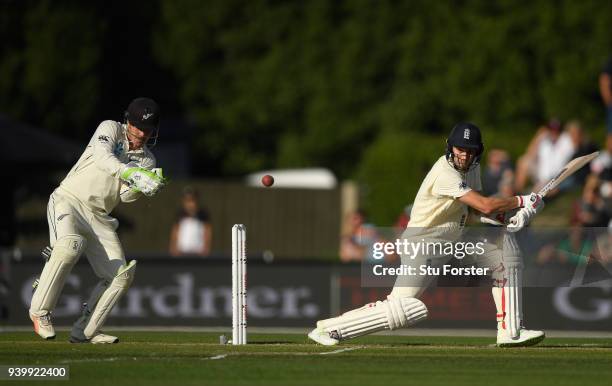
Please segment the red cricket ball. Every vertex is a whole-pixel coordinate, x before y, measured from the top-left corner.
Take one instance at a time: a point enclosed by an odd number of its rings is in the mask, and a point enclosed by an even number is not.
[[[274,178],[270,175],[264,175],[261,181],[264,186],[268,187],[272,186],[274,182]]]

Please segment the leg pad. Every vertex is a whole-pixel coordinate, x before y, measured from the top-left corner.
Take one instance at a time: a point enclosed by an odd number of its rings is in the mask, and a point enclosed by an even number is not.
[[[390,297],[386,300],[368,304],[358,309],[346,313],[338,317],[320,321],[317,323],[317,327],[325,330],[332,336],[340,340],[345,340],[372,333],[385,330],[394,330],[400,328],[407,327],[427,318],[427,308],[421,301],[415,298],[394,298]]]

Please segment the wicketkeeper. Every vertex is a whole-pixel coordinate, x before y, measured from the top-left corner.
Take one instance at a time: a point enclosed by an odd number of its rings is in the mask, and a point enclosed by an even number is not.
[[[51,316],[71,269],[84,252],[96,275],[100,279],[83,308],[82,316],[74,323],[69,340],[74,343],[117,343],[119,338],[102,333],[100,329],[116,304],[132,283],[136,266],[135,259],[127,264],[117,233],[118,221],[109,215],[120,202],[133,202],[142,195],[153,196],[164,186],[165,180],[160,169],[156,169],[156,159],[148,147],[157,141],[160,111],[156,102],[148,98],[136,98],[129,104],[123,123],[110,120],[103,121],[98,127],[81,157],[50,197],[47,210],[51,251],[34,292],[29,312],[36,333],[45,339],[53,339],[55,335]]]
[[[410,222],[402,237],[414,240],[434,239],[440,241],[454,241],[460,238],[468,218],[469,209],[490,216],[497,215],[520,208],[507,224],[502,248],[492,243],[487,243],[481,263],[492,271],[493,296],[497,310],[497,345],[502,346],[526,346],[536,344],[544,339],[544,332],[525,329],[522,323],[521,290],[522,259],[513,234],[525,226],[544,206],[541,195],[535,194],[505,198],[485,197],[478,192],[481,188],[479,163],[484,149],[479,128],[470,123],[459,123],[452,130],[447,140],[446,154],[439,158],[425,178],[418,192],[412,209]],[[317,321],[317,327],[308,334],[309,338],[323,345],[335,345],[341,341],[383,330],[393,330],[411,325],[425,319],[428,312],[426,306],[418,299],[434,278],[424,275],[411,277],[399,276],[392,291],[386,300],[371,303],[333,318]],[[452,257],[441,255],[416,256],[415,261],[409,256],[401,255],[403,265],[427,264],[440,267]]]

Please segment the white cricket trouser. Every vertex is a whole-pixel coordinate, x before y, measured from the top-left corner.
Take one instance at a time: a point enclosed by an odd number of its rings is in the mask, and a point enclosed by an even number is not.
[[[390,296],[394,298],[411,297],[419,298],[437,277],[432,275],[418,275],[414,276],[398,276]],[[484,243],[484,253],[476,257],[466,257],[463,261],[467,264],[473,264],[479,267],[489,268],[489,273],[495,280],[503,259],[502,249],[495,244],[489,243]],[[401,264],[416,267],[417,271],[419,266],[424,265],[436,268],[439,268],[448,263],[455,257],[451,256],[416,256],[414,259],[401,255]]]
[[[47,213],[50,235],[50,244],[52,248],[58,238],[71,234],[79,234],[87,240],[87,246],[85,250],[86,256],[96,275],[100,278],[111,282],[121,266],[126,264],[124,253],[116,232],[118,225],[117,219],[105,214],[94,213],[68,192],[58,188],[51,194],[48,205]]]

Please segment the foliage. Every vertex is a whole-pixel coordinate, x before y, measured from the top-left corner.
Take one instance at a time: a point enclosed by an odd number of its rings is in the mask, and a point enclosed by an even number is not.
[[[611,46],[612,5],[599,2],[559,2],[536,1],[531,3],[470,1],[452,3],[419,1],[294,2],[219,2],[203,9],[196,0],[162,1],[162,27],[157,35],[159,58],[181,79],[183,101],[206,129],[196,144],[197,150],[221,161],[223,173],[235,174],[262,168],[320,165],[330,167],[341,177],[358,177],[365,187],[365,204],[379,221],[390,222],[406,203],[411,201],[424,174],[422,169],[442,153],[439,144],[455,122],[469,119],[482,127],[493,145],[507,148],[517,157],[536,127],[553,115],[564,120],[578,117],[591,126],[602,126],[603,111],[597,91],[597,76]]]
[[[161,99],[165,114],[186,117],[198,127],[190,144],[199,176],[235,176],[263,168],[315,166],[329,167],[341,178],[359,177],[374,198],[382,184],[372,167],[383,164],[399,145],[394,139],[412,148],[410,157],[417,157],[429,142],[419,143],[429,133],[441,141],[457,120],[472,120],[484,129],[486,138],[509,138],[514,157],[527,142],[535,127],[554,115],[563,120],[579,118],[590,128],[602,131],[604,112],[597,90],[597,76],[612,48],[612,3],[593,0],[552,2],[536,0],[530,2],[471,0],[449,2],[377,0],[284,2],[264,0],[238,1],[161,0],[144,2],[84,2],[42,0],[29,2],[3,2],[0,27],[5,43],[0,48],[0,106],[9,115],[66,134],[74,127],[90,133],[93,124],[120,110],[134,94],[146,94]],[[393,198],[381,199],[368,203],[385,221],[402,207],[388,208]],[[418,184],[417,171],[412,170],[401,179],[411,186]],[[432,157],[427,157],[413,158],[418,165]]]
[[[55,6],[49,1],[40,1],[28,8],[20,9],[16,6],[8,12],[2,12],[1,30],[7,38],[7,44],[0,49],[0,96],[0,102],[3,112],[16,116],[21,116],[24,121],[31,122],[33,117],[40,117],[39,124],[59,132],[70,133],[74,131],[64,129],[84,124],[94,112],[99,96],[100,86],[95,69],[100,57],[101,50],[98,44],[103,30],[93,11],[68,4]]]

